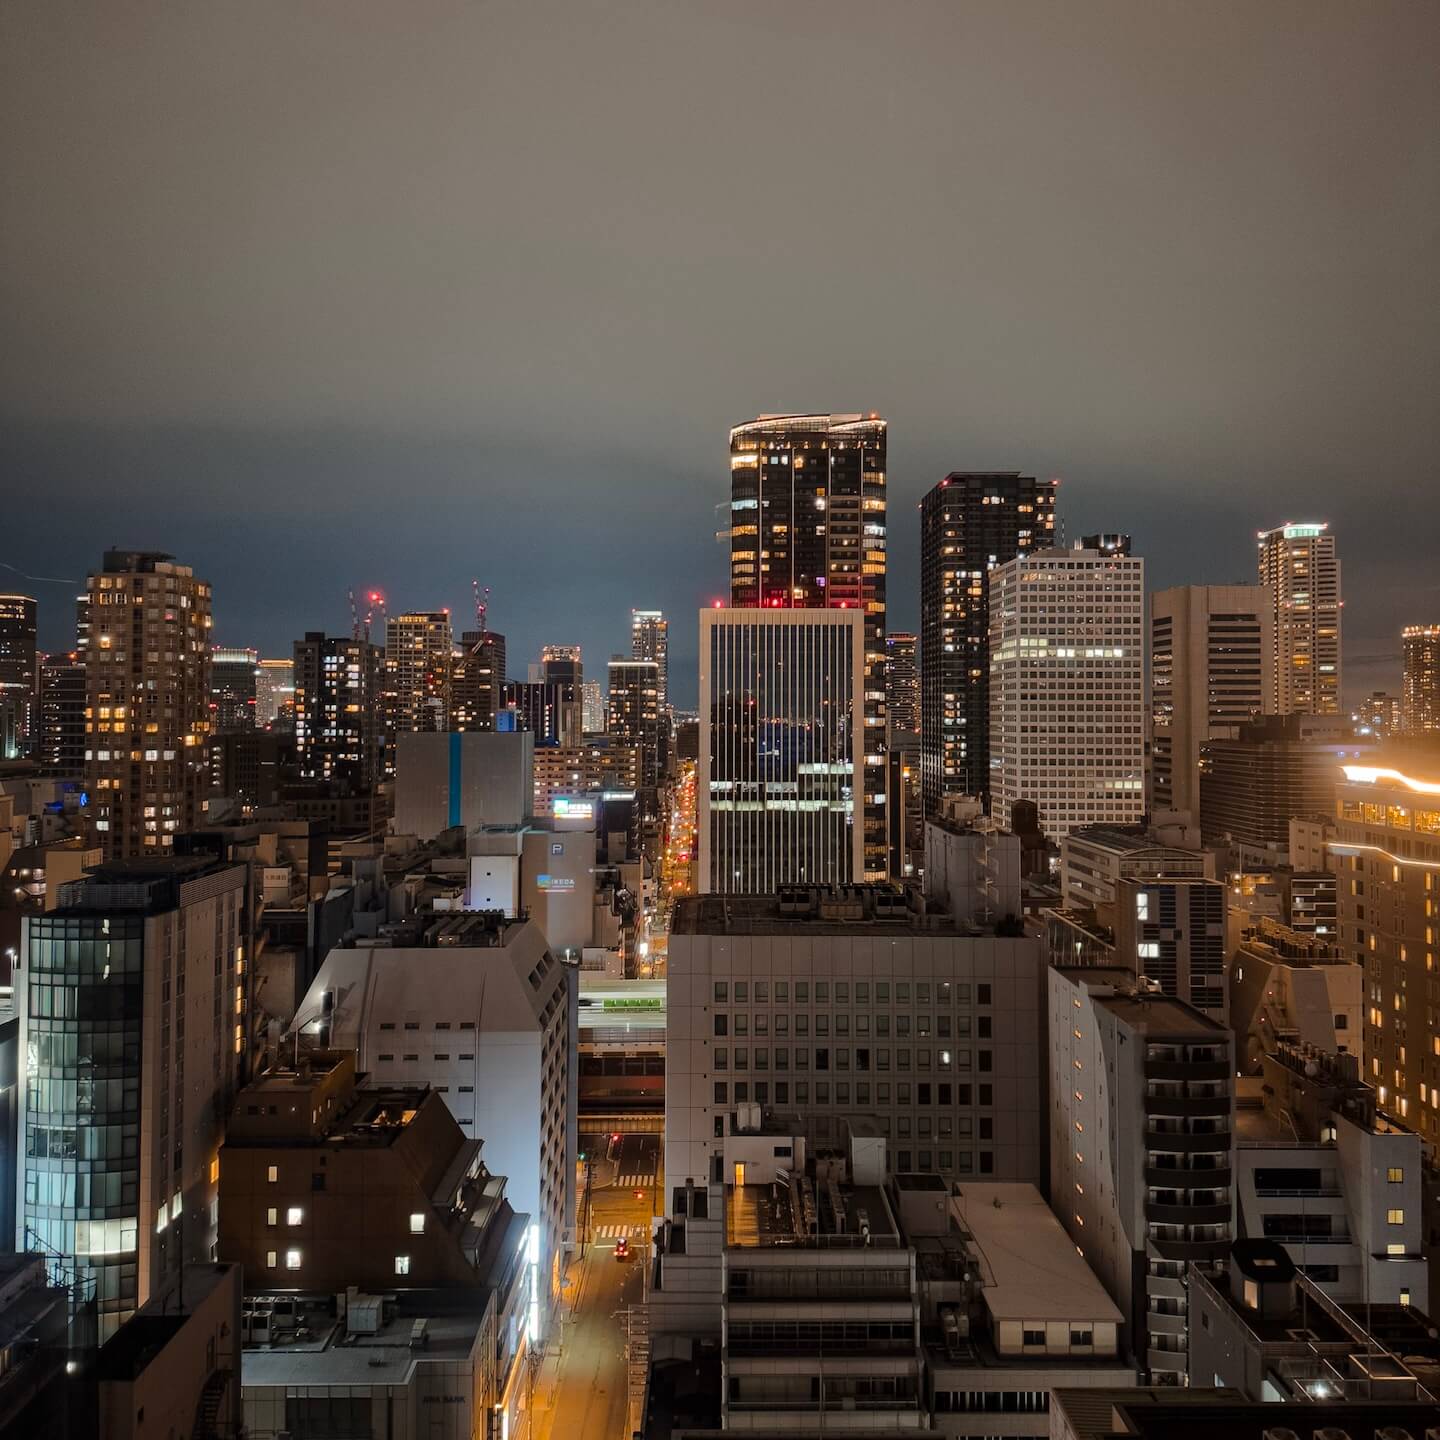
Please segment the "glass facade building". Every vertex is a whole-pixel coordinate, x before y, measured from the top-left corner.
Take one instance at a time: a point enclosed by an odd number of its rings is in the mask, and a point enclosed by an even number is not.
[[[866,863],[858,814],[864,771],[864,627],[860,611],[759,611],[715,609],[701,613],[699,828],[700,844],[699,886],[703,891],[768,894],[788,884],[847,884],[862,879]]]

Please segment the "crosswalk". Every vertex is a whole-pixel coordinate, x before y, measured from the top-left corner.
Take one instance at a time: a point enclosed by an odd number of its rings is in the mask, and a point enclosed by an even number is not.
[[[593,1227],[592,1236],[593,1240],[612,1240],[629,1237],[637,1228],[627,1224],[603,1224]]]
[[[618,1176],[614,1183],[621,1188],[647,1188],[654,1185],[656,1177],[654,1173],[648,1174],[630,1174]]]

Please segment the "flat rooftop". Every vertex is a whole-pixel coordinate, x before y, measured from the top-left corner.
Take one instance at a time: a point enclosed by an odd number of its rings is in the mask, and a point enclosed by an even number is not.
[[[1080,1320],[1123,1322],[1122,1314],[1083,1259],[1076,1252],[1075,1245],[1036,1188],[1029,1183],[963,1183],[955,1206],[980,1258],[985,1282],[983,1300],[995,1320],[1055,1321]]]
[[[247,1391],[254,1387],[407,1385],[418,1362],[454,1364],[469,1358],[482,1328],[489,1290],[470,1291],[468,1303],[462,1291],[449,1295],[420,1292],[406,1292],[392,1319],[374,1334],[360,1334],[348,1340],[344,1323],[335,1317],[333,1296],[293,1297],[303,1321],[303,1337],[274,1344],[246,1346],[243,1353],[243,1382]],[[410,1339],[416,1319],[425,1319],[428,1342],[423,1348],[411,1348]],[[256,1301],[247,1297],[247,1308]]]
[[[916,937],[951,936],[976,937],[993,934],[993,929],[959,920],[934,901],[927,901],[925,915],[909,908],[904,893],[893,886],[855,885],[838,892],[820,891],[812,909],[782,892],[765,895],[731,895],[713,894],[682,897],[676,901],[671,924],[671,935],[761,935],[854,936],[861,934]]]
[[[868,1246],[890,1248],[900,1245],[900,1238],[883,1191],[879,1187],[838,1184],[833,1187],[793,1176],[789,1185],[744,1185],[727,1187],[725,1204],[727,1245],[737,1248],[838,1248],[866,1246],[862,1223],[869,1229]],[[838,1215],[833,1202],[838,1196],[841,1209]],[[804,1228],[813,1219],[813,1231]]]
[[[1155,991],[1122,993],[1134,985],[1135,973],[1126,967],[1067,965],[1054,968],[1077,986],[1083,983],[1090,987],[1094,1004],[1108,1010],[1136,1031],[1162,1037],[1180,1036],[1219,1040],[1231,1033],[1224,1026],[1183,1002]],[[1103,994],[1104,986],[1114,986],[1116,994]]]

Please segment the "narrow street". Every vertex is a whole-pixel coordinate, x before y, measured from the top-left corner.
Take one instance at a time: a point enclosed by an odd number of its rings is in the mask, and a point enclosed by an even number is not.
[[[581,1136],[581,1150],[591,1158],[589,1200],[582,1188],[577,1213],[585,1239],[583,1259],[577,1254],[571,1265],[575,1298],[562,1324],[562,1333],[543,1366],[535,1391],[534,1440],[623,1440],[626,1435],[627,1389],[624,1308],[644,1302],[643,1269],[648,1260],[650,1219],[659,1191],[660,1138],[654,1135],[625,1135],[613,1146],[608,1135]],[[616,1259],[616,1242],[624,1235],[632,1249],[628,1259]]]

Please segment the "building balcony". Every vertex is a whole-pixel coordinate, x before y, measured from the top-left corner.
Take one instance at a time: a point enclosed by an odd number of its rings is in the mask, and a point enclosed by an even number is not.
[[[1217,1117],[1228,1116],[1232,1107],[1229,1095],[1209,1096],[1146,1096],[1143,1100],[1145,1114],[1153,1116],[1170,1116],[1191,1117],[1196,1116]]]
[[[1188,1370],[1188,1352],[1182,1349],[1174,1351],[1150,1349],[1146,1353],[1146,1364],[1152,1372],[1158,1371],[1185,1374]]]
[[[1146,1243],[1162,1258],[1179,1261],[1209,1262],[1224,1259],[1229,1252],[1231,1241],[1227,1238],[1210,1240],[1194,1239],[1165,1239],[1149,1236]]]
[[[1143,1172],[1145,1184],[1159,1187],[1179,1189],[1226,1189],[1232,1185],[1232,1170],[1228,1165],[1211,1168],[1165,1167],[1146,1165]]]
[[[1231,1207],[1229,1203],[1170,1203],[1146,1200],[1144,1210],[1147,1219],[1158,1223],[1181,1224],[1226,1224],[1231,1218]]]
[[[1144,1133],[1144,1143],[1147,1149],[1161,1152],[1182,1153],[1209,1152],[1228,1154],[1233,1140],[1229,1133],[1214,1134],[1168,1133],[1148,1128]]]
[[[1146,1312],[1145,1322],[1147,1330],[1153,1335],[1184,1336],[1187,1330],[1187,1317],[1182,1314],[1167,1314],[1154,1311]]]
[[[1225,1060],[1154,1060],[1148,1059],[1143,1062],[1143,1073],[1146,1079],[1163,1080],[1219,1081],[1227,1078],[1231,1072],[1231,1065]]]

